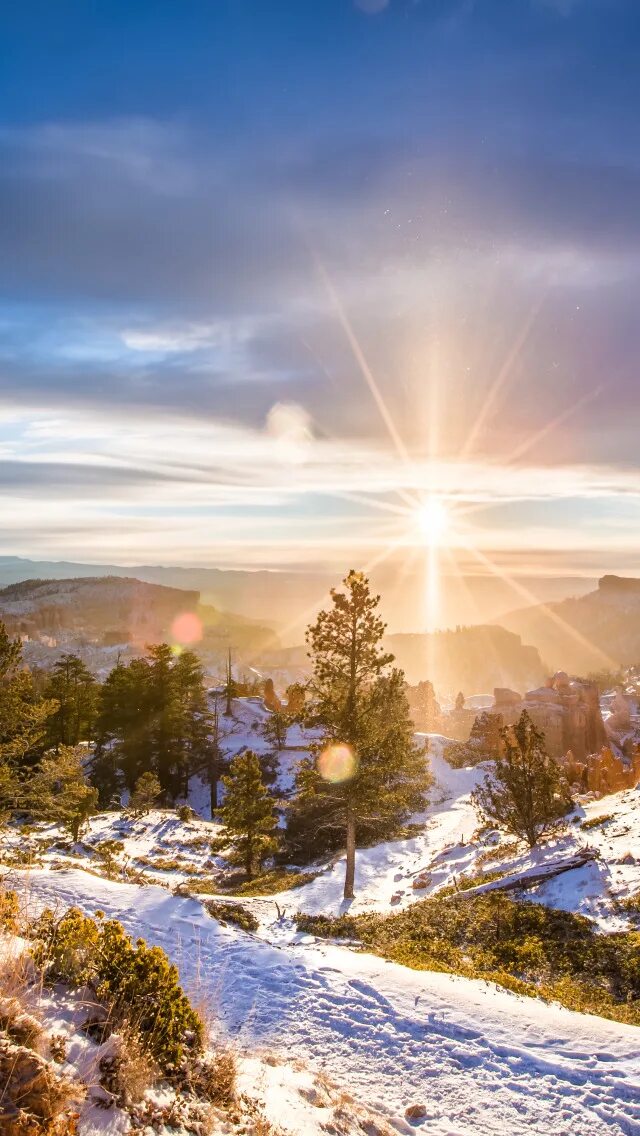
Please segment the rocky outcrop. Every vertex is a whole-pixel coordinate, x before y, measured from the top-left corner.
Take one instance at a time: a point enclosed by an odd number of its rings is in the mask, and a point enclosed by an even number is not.
[[[521,698],[514,691],[497,688],[494,692],[495,712],[500,714],[506,724],[515,723],[525,709],[537,728],[544,734],[548,753],[555,758],[562,758],[570,749],[577,761],[584,761],[587,755],[598,751],[605,745],[607,738],[600,708],[598,687],[593,683],[577,679],[570,679],[565,672],[558,672],[542,686],[529,691]]]
[[[592,792],[600,796],[636,787],[640,782],[640,746],[636,746],[630,757],[618,756],[607,746],[603,746],[599,752],[587,755],[584,761],[578,761],[570,750],[563,761],[567,778],[572,785],[577,785],[582,792]]]

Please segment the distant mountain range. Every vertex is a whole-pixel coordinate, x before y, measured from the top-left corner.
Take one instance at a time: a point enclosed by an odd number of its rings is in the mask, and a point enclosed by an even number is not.
[[[120,567],[41,562],[0,557],[0,583],[9,583],[0,593],[0,616],[12,630],[42,642],[48,637],[60,643],[83,642],[97,646],[122,643],[135,650],[146,643],[170,639],[173,618],[184,611],[196,611],[203,623],[202,653],[212,662],[221,659],[230,645],[238,662],[264,669],[306,669],[308,663],[302,642],[304,628],[328,597],[330,577],[290,572],[258,572],[154,567],[127,569]],[[526,607],[475,625],[425,634],[418,631],[389,633],[387,641],[411,683],[430,677],[441,694],[462,690],[467,694],[491,692],[494,686],[507,686],[523,691],[539,684],[545,675],[559,669],[580,675],[640,663],[640,580],[606,575],[589,594]],[[234,605],[208,602],[215,582],[215,595],[234,599]],[[389,619],[389,596],[383,592],[382,612]],[[289,615],[290,623],[273,631]]]
[[[549,670],[562,670],[581,675],[640,663],[640,579],[608,575],[599,580],[597,590],[579,597],[517,610],[499,619],[500,625],[520,635],[524,641],[536,647]]]
[[[134,566],[29,560],[16,557],[0,557],[0,586],[35,578],[51,580],[86,577],[133,577],[141,581],[200,592],[201,602],[277,628],[283,643],[294,644],[302,642],[306,625],[327,601],[330,588],[337,585],[352,565],[345,563],[343,572],[288,570],[241,570],[140,565]],[[514,608],[516,594],[509,584],[491,575],[481,576],[445,576],[441,579],[437,625],[443,628],[500,622],[500,617]],[[421,632],[426,626],[424,566],[409,567],[390,562],[371,571],[372,587],[382,595],[381,610],[391,632]],[[595,586],[595,580],[580,577],[534,578],[522,577],[519,582],[531,592],[533,602],[554,602],[589,591]]]

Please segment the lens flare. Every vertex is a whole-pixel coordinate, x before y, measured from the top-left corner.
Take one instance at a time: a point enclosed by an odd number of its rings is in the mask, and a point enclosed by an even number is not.
[[[353,750],[350,746],[344,743],[332,743],[325,748],[320,755],[317,762],[318,770],[323,779],[331,783],[340,783],[350,780],[354,775],[357,769],[357,759]]]
[[[186,612],[177,616],[174,620],[171,626],[171,635],[174,643],[184,647],[192,645],[200,641],[203,635],[203,629],[202,622],[196,614],[191,612]]]

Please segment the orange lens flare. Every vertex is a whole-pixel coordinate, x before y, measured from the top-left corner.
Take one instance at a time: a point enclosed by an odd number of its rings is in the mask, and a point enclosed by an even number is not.
[[[335,784],[350,780],[355,775],[357,768],[357,758],[352,748],[344,743],[332,743],[324,749],[318,758],[317,766],[322,779]]]
[[[201,620],[195,613],[186,612],[177,616],[174,620],[171,626],[171,635],[174,643],[184,647],[192,645],[200,641],[203,635],[203,628]]]

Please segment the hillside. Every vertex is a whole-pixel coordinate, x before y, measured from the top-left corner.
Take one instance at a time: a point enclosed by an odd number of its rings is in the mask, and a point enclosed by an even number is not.
[[[404,966],[346,942],[331,941],[295,927],[295,914],[342,915],[342,860],[324,866],[313,882],[279,894],[241,898],[242,907],[252,913],[258,926],[250,933],[210,915],[205,904],[217,886],[207,847],[213,840],[215,868],[221,867],[220,826],[200,820],[183,823],[173,811],[156,811],[134,821],[114,811],[94,817],[81,845],[70,846],[53,826],[40,826],[25,839],[18,827],[4,830],[0,847],[7,883],[27,894],[31,911],[47,904],[60,910],[73,903],[90,915],[98,909],[121,920],[128,933],[164,948],[178,967],[183,985],[201,1004],[214,1006],[243,1065],[247,1054],[268,1053],[267,1069],[285,1070],[293,1053],[311,1075],[321,1072],[340,1082],[354,1099],[344,1113],[353,1118],[363,1101],[397,1131],[411,1133],[404,1110],[417,1104],[424,1109],[419,1130],[438,1136],[549,1136],[631,1136],[639,1127],[637,1027],[564,1008],[554,1001],[514,993],[490,980]],[[416,835],[358,851],[356,898],[348,913],[410,914],[423,900],[452,885],[496,888],[501,873],[522,880],[522,896],[531,902],[585,915],[605,933],[634,927],[634,914],[623,906],[640,888],[640,868],[630,851],[640,836],[640,799],[637,789],[578,806],[566,833],[531,852],[492,832],[480,831],[468,796],[483,770],[452,770],[440,756],[447,739],[428,737],[437,784],[432,803]],[[319,1133],[347,1131],[320,1109],[305,1114],[268,1081],[267,1099],[279,1132],[307,1136],[317,1115]],[[234,747],[244,744],[256,704],[240,699],[235,706],[240,728]],[[98,851],[109,837],[123,842],[109,879]],[[541,886],[530,887],[527,876],[563,862],[568,870]],[[587,850],[596,857],[571,868]],[[382,1121],[361,1131],[385,1132]],[[261,1069],[258,1082],[271,1074]]]
[[[597,590],[576,598],[517,610],[499,619],[500,625],[520,636],[535,647],[551,671],[562,669],[572,673],[585,674],[637,664],[640,660],[640,579],[626,578],[611,575],[600,578]]]
[[[402,633],[387,635],[384,641],[385,648],[393,653],[397,666],[404,670],[407,681],[412,684],[428,679],[433,682],[439,697],[453,697],[461,690],[468,694],[476,694],[502,686],[518,689],[528,689],[540,685],[547,673],[537,650],[523,643],[520,636],[498,626],[486,625],[430,633]],[[300,645],[270,652],[267,661],[271,674],[286,681],[302,678],[308,673],[309,663],[306,646]]]
[[[0,590],[0,617],[11,633],[26,636],[25,657],[30,661],[40,661],[42,653],[64,649],[95,650],[119,648],[133,652],[142,651],[149,642],[172,641],[172,623],[183,613],[196,613],[202,623],[203,632],[199,648],[205,656],[221,657],[231,644],[237,655],[259,652],[277,642],[270,628],[201,603],[199,593],[145,582],[133,578],[108,576],[49,580],[25,580]]]
[[[540,656],[534,647],[525,645],[528,640],[497,626],[476,626],[425,634],[401,634],[388,636],[386,642],[411,684],[427,678],[431,679],[439,695],[454,694],[460,690],[473,694],[499,686],[523,689],[539,685],[546,674]]]

